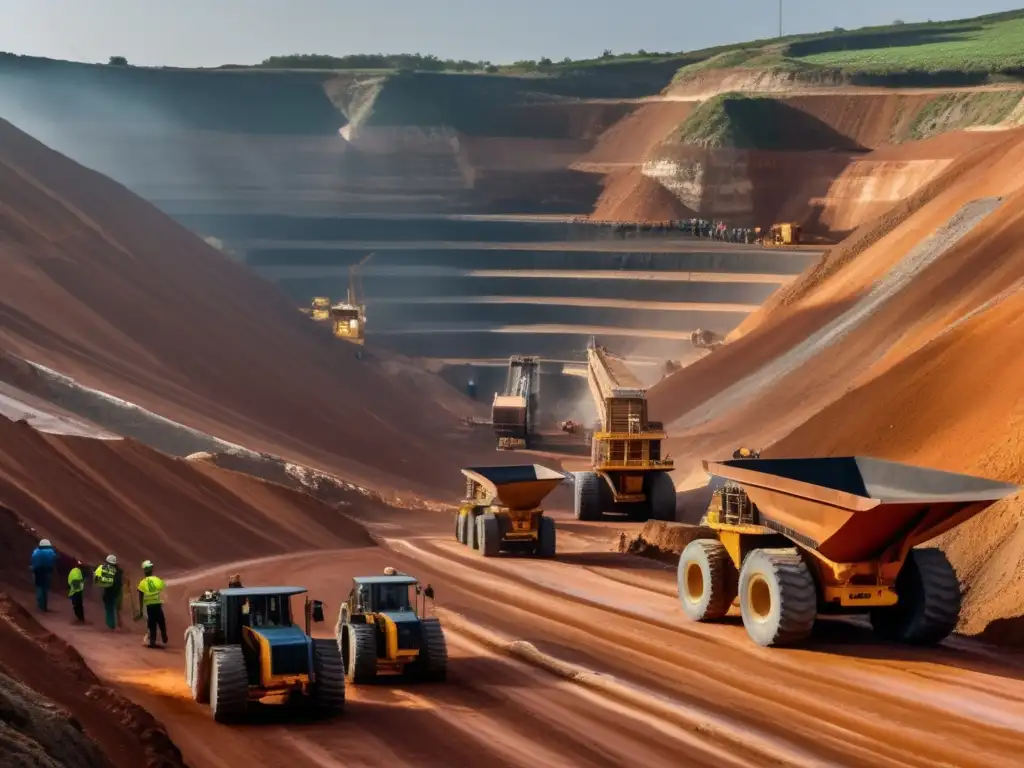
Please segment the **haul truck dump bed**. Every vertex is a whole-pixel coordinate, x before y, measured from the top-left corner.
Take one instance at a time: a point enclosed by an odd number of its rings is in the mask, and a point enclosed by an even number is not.
[[[704,522],[717,533],[717,539],[692,541],[681,555],[678,572],[679,597],[685,613],[698,621],[720,618],[738,597],[744,624],[753,639],[763,645],[791,644],[808,637],[818,613],[869,613],[874,630],[884,638],[914,643],[937,643],[955,629],[960,610],[960,585],[955,573],[941,550],[917,547],[967,520],[999,500],[1018,492],[1018,486],[992,480],[865,457],[802,459],[746,459],[703,463],[707,472],[728,482],[714,493]]]
[[[494,556],[505,550],[525,551],[541,557],[552,557],[555,553],[555,524],[552,518],[545,516],[540,504],[551,491],[564,480],[564,474],[539,465],[517,465],[513,466],[477,467],[463,469],[462,473],[466,478],[466,495],[456,516],[456,537],[458,541],[480,551],[485,556]]]

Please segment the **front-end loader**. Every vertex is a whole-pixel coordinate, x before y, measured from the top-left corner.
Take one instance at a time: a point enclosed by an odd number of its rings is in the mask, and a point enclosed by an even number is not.
[[[250,701],[283,702],[302,694],[321,712],[329,714],[342,712],[345,702],[345,679],[342,661],[335,641],[311,638],[311,622],[323,622],[323,604],[306,598],[304,605],[305,628],[293,623],[291,598],[307,591],[302,587],[259,587],[210,590],[189,601],[190,625],[185,632],[185,661],[186,681],[196,702],[209,704],[214,719],[220,723],[244,720]]]
[[[714,530],[716,537],[693,540],[682,552],[677,569],[678,594],[684,614],[695,621],[722,619],[737,600],[746,631],[761,646],[796,645],[808,638],[819,614],[868,614],[874,632],[883,639],[913,644],[937,644],[955,629],[960,615],[961,595],[959,579],[941,549],[918,546],[966,521],[999,500],[1019,491],[1014,485],[971,476],[862,457],[763,459],[757,451],[746,451],[751,457],[703,464],[708,473],[726,482],[714,492],[702,524]]]
[[[355,577],[348,599],[341,607],[336,628],[336,640],[348,680],[356,684],[372,682],[380,673],[400,674],[420,680],[445,681],[447,666],[447,648],[445,635],[438,618],[426,616],[426,600],[435,597],[431,585],[422,590],[417,579],[388,567],[382,576]]]
[[[565,478],[563,474],[539,465],[515,465],[509,466],[475,467],[461,470],[466,479],[466,496],[459,508],[455,518],[456,540],[480,551],[484,557],[493,557],[502,552],[518,552],[539,557],[554,557],[556,549],[556,522],[544,513],[541,502]]]

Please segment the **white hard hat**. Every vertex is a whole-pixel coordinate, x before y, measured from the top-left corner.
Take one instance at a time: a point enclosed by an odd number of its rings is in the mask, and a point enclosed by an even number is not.
[[[117,561],[117,559],[115,555],[111,554],[107,556],[106,561],[107,563],[112,565],[116,565]]]
[[[50,541],[49,540],[44,538],[39,541],[39,547],[48,547],[52,546]]]
[[[389,567],[385,567],[384,571],[385,575],[395,575],[396,571],[394,567],[388,566]]]

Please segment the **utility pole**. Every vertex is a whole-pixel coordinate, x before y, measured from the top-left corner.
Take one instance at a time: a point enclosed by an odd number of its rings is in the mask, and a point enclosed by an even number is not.
[[[783,0],[779,0],[778,7],[778,21],[779,31],[778,35],[780,39],[783,34]]]

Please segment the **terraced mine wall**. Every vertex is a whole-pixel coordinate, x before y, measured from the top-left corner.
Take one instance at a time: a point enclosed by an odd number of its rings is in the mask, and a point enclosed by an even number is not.
[[[218,238],[260,275],[281,285],[302,307],[315,295],[342,297],[349,286],[349,268],[373,250],[373,259],[360,269],[368,317],[367,344],[413,356],[442,359],[493,358],[525,353],[558,359],[583,360],[588,336],[597,335],[622,352],[638,350],[662,360],[686,358],[694,353],[688,337],[696,327],[726,334],[817,257],[812,250],[792,251],[699,240],[677,233],[640,233],[618,238],[607,228],[564,221],[475,217],[342,217],[331,219],[279,217],[184,217],[186,223]]]

